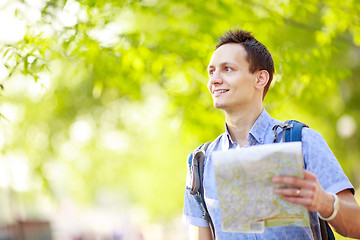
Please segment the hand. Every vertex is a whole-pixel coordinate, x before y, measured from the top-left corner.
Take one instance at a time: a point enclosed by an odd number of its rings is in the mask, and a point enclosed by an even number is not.
[[[313,211],[319,212],[322,216],[326,217],[332,215],[333,205],[333,197],[323,189],[318,181],[317,176],[307,170],[303,170],[304,175],[304,179],[293,177],[283,176],[279,176],[273,177],[272,182],[279,184],[284,184],[294,186],[294,188],[275,188],[273,192],[284,197],[282,198],[289,202],[305,206],[308,210]]]

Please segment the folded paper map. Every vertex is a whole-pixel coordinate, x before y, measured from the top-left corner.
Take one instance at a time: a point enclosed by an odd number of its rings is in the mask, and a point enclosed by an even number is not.
[[[221,214],[222,230],[226,232],[254,232],[259,233],[264,232],[266,227],[287,226],[299,226],[304,227],[309,226],[309,214],[305,207],[287,202],[280,196],[273,193],[273,189],[277,187],[291,187],[289,186],[281,186],[272,183],[271,179],[275,176],[288,176],[303,177],[303,162],[301,146],[301,142],[291,142],[287,143],[269,144],[221,152],[214,152],[212,156],[214,167]]]

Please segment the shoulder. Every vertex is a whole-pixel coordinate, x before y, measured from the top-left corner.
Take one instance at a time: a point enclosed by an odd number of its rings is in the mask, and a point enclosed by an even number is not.
[[[307,145],[308,144],[312,146],[317,147],[324,145],[324,146],[328,147],[328,146],[323,136],[317,131],[311,128],[305,127],[304,127],[302,131],[302,140],[303,144]]]
[[[305,164],[309,167],[314,164],[318,164],[323,163],[321,164],[332,162],[337,162],[336,158],[335,157],[327,143],[324,138],[320,133],[313,129],[309,128],[303,128],[302,133],[302,138],[303,154],[305,162]],[[322,167],[326,167],[326,165]]]
[[[318,154],[326,152],[331,152],[331,151],[327,143],[324,138],[319,132],[315,130],[310,128],[304,127],[302,131],[302,138],[303,148],[304,154]]]
[[[226,133],[223,133],[217,137],[214,141],[209,141],[209,145],[207,147],[205,152],[206,156],[209,156],[212,151],[214,151],[219,148],[226,137]],[[208,142],[204,142],[206,143],[203,143],[188,154],[187,159],[188,164],[192,165],[191,164],[192,159],[194,152],[195,152],[203,147]]]
[[[209,143],[209,144],[206,149],[206,152],[211,152],[219,145],[225,140],[226,140],[227,134],[226,136],[226,132],[225,132],[221,134],[215,139],[215,140],[203,143],[195,149],[189,154],[191,154],[197,150],[201,149],[205,144]]]

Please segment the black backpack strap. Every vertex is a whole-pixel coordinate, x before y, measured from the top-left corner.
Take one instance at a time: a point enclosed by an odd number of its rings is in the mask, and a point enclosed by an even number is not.
[[[301,141],[302,137],[302,131],[303,127],[309,127],[309,126],[303,123],[299,122],[295,120],[288,120],[283,124],[275,125],[273,128],[274,132],[275,130],[274,144],[277,140],[277,128],[280,127],[284,130],[283,133],[283,138],[284,142],[288,142]],[[323,240],[335,240],[335,237],[332,230],[326,221],[323,220],[319,218],[319,222],[320,226],[321,236]],[[312,233],[316,234],[316,231]]]
[[[207,142],[194,151],[191,156],[189,161],[189,165],[191,169],[192,181],[191,187],[186,187],[190,192],[190,194],[194,195],[197,201],[203,210],[203,216],[204,220],[208,223],[211,231],[212,239],[215,240],[215,228],[208,211],[206,205],[204,197],[203,178],[204,167],[204,163],[206,156],[206,151],[208,147],[211,142]]]

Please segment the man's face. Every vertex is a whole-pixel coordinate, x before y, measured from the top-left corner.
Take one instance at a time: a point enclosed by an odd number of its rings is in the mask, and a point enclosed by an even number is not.
[[[247,54],[242,45],[233,43],[225,44],[216,49],[211,58],[208,68],[209,79],[208,84],[208,88],[213,98],[215,108],[216,107],[228,111],[235,111],[251,105],[253,103],[254,99],[255,88],[254,88],[257,76],[257,70],[253,73],[249,73],[249,62],[246,60]]]

